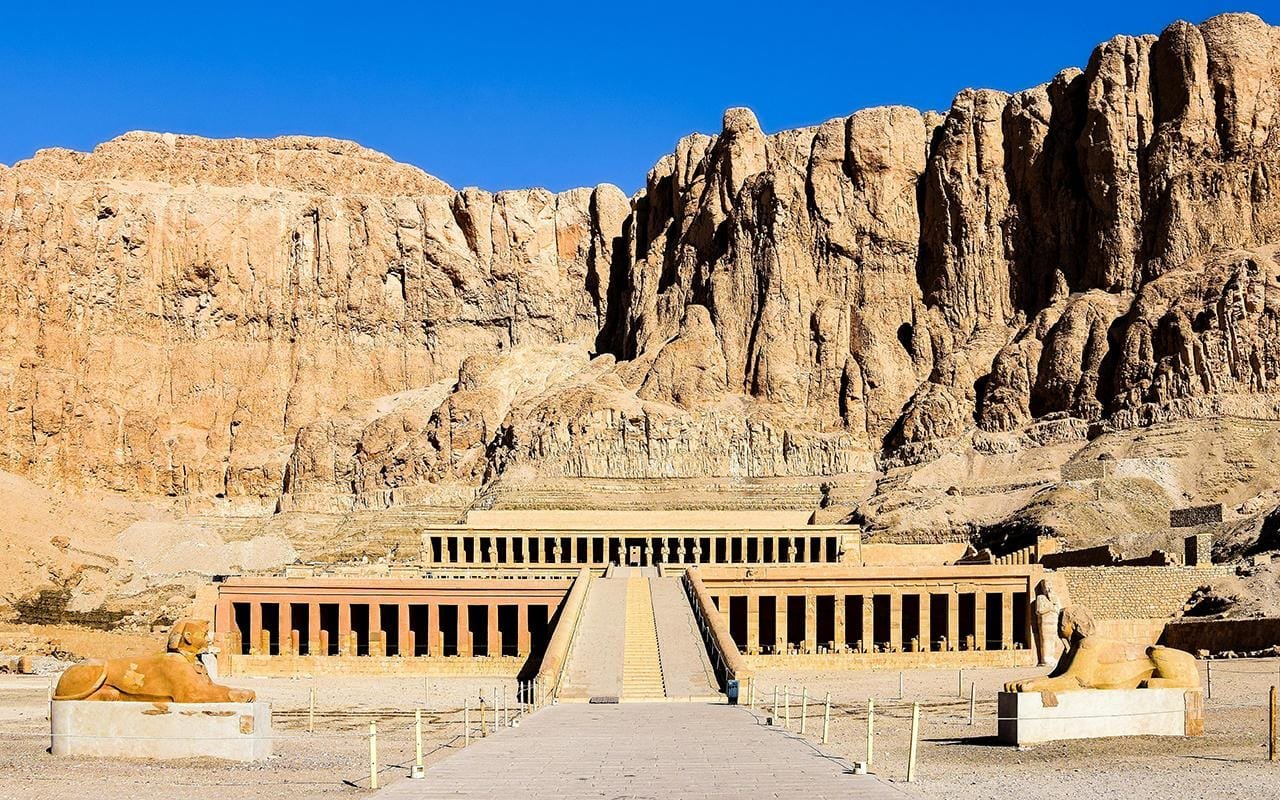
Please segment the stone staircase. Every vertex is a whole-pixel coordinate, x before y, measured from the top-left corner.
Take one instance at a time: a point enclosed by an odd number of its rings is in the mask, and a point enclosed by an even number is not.
[[[662,699],[666,697],[658,645],[657,627],[648,577],[634,573],[626,579],[625,642],[621,699],[630,701]]]

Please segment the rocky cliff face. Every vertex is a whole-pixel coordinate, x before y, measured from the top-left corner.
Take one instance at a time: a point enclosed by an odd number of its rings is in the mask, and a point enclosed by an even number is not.
[[[50,483],[92,483],[131,492],[237,498],[266,507],[423,502],[451,487],[474,487],[501,475],[650,477],[828,475],[929,459],[955,446],[990,452],[1171,418],[1231,413],[1277,419],[1280,198],[1270,185],[1280,166],[1280,31],[1249,15],[1222,15],[1197,26],[1177,22],[1158,37],[1117,37],[1096,49],[1086,66],[1019,94],[965,90],[945,115],[897,107],[869,109],[807,129],[765,135],[749,110],[727,111],[720,135],[685,137],[630,201],[610,185],[561,193],[455,191],[419,171],[344,142],[296,138],[247,142],[130,133],[86,155],[52,150],[0,173],[0,289],[5,293],[0,369],[9,405],[0,445],[6,467]]]

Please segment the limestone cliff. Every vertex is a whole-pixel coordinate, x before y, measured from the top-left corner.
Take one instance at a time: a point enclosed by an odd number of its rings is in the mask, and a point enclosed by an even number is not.
[[[84,154],[49,150],[0,173],[0,288],[4,293],[0,370],[9,409],[0,440],[4,467],[50,484],[92,484],[134,493],[216,498],[263,508],[412,504],[505,475],[640,477],[836,475],[928,460],[949,452],[1015,450],[1168,419],[1233,414],[1279,420],[1280,197],[1269,184],[1280,167],[1280,31],[1250,15],[1221,15],[1198,26],[1175,22],[1159,36],[1118,37],[1096,48],[1087,65],[1025,92],[963,91],[944,115],[897,107],[867,109],[816,127],[765,135],[749,110],[730,109],[718,136],[690,135],[654,167],[631,202],[611,185],[560,193],[456,191],[417,170],[345,142],[301,138],[226,141],[132,133]]]

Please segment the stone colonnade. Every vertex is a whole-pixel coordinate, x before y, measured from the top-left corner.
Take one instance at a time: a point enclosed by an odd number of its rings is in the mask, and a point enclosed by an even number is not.
[[[552,579],[411,580],[375,578],[236,578],[220,583],[214,623],[215,634],[231,655],[420,657],[477,656],[526,658],[546,645],[553,619],[572,581]]]
[[[1032,646],[1029,600],[1042,571],[1036,564],[847,569],[842,576],[829,568],[814,567],[804,575],[786,576],[766,569],[751,577],[712,568],[701,570],[703,581],[740,651],[749,655],[774,654],[941,652],[1026,649]]]
[[[498,566],[557,565],[599,568],[612,564],[641,566],[711,564],[730,565],[839,563],[860,560],[859,531],[848,526],[807,526],[800,528],[733,530],[682,530],[643,529],[602,531],[579,529],[488,529],[442,526],[422,530],[422,561],[424,566]]]

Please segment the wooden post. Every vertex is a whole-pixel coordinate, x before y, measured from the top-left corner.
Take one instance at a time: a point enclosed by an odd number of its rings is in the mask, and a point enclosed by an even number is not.
[[[963,668],[958,669],[958,682],[957,686],[958,690],[958,697],[963,697]]]
[[[917,756],[919,725],[919,702],[914,702],[912,712],[911,735],[906,781],[910,783],[914,781]]]
[[[784,688],[784,727],[789,730],[791,722],[790,717],[790,692],[789,686]]]
[[[377,756],[377,740],[376,721],[370,722],[369,729],[370,769],[370,787],[375,790],[379,788],[378,783]]]
[[[1270,689],[1269,696],[1269,760],[1274,763],[1277,759],[1277,717],[1280,716],[1280,710],[1278,710],[1277,691],[1277,686],[1273,685]]]
[[[313,683],[309,690],[308,732],[309,733],[314,733],[315,695],[314,678]]]
[[[904,672],[900,670],[899,674],[899,678],[898,699],[904,699]]]
[[[499,720],[498,689],[496,686],[492,688],[493,732],[496,735],[498,731]]]
[[[807,727],[807,687],[802,687],[802,711],[800,723],[800,731],[801,735],[805,735]]]
[[[830,714],[830,692],[826,693],[824,708],[823,727],[821,743],[825,745],[828,744],[829,738]]]
[[[507,727],[509,724],[509,712],[507,698],[507,688],[505,684],[502,688],[502,714],[503,718],[502,723],[503,727]]]
[[[479,726],[481,738],[487,738],[487,728],[485,720],[485,707],[483,699],[483,694],[481,694],[479,709],[480,715]]]
[[[423,706],[429,708],[429,677],[424,676],[424,695]]]
[[[969,725],[972,726],[975,724],[976,688],[976,681],[970,683],[969,714]]]
[[[422,728],[421,709],[415,709],[415,764],[420,770],[423,766],[423,743]]]
[[[772,714],[775,718],[778,716],[778,687],[775,685],[773,688],[773,701],[771,710]]]
[[[872,768],[874,752],[874,699],[869,698],[867,705],[867,755],[866,760],[868,771]]]
[[[1212,659],[1206,659],[1206,701],[1212,698]]]
[[[469,699],[464,701],[464,747],[468,746],[470,741],[469,709]]]

